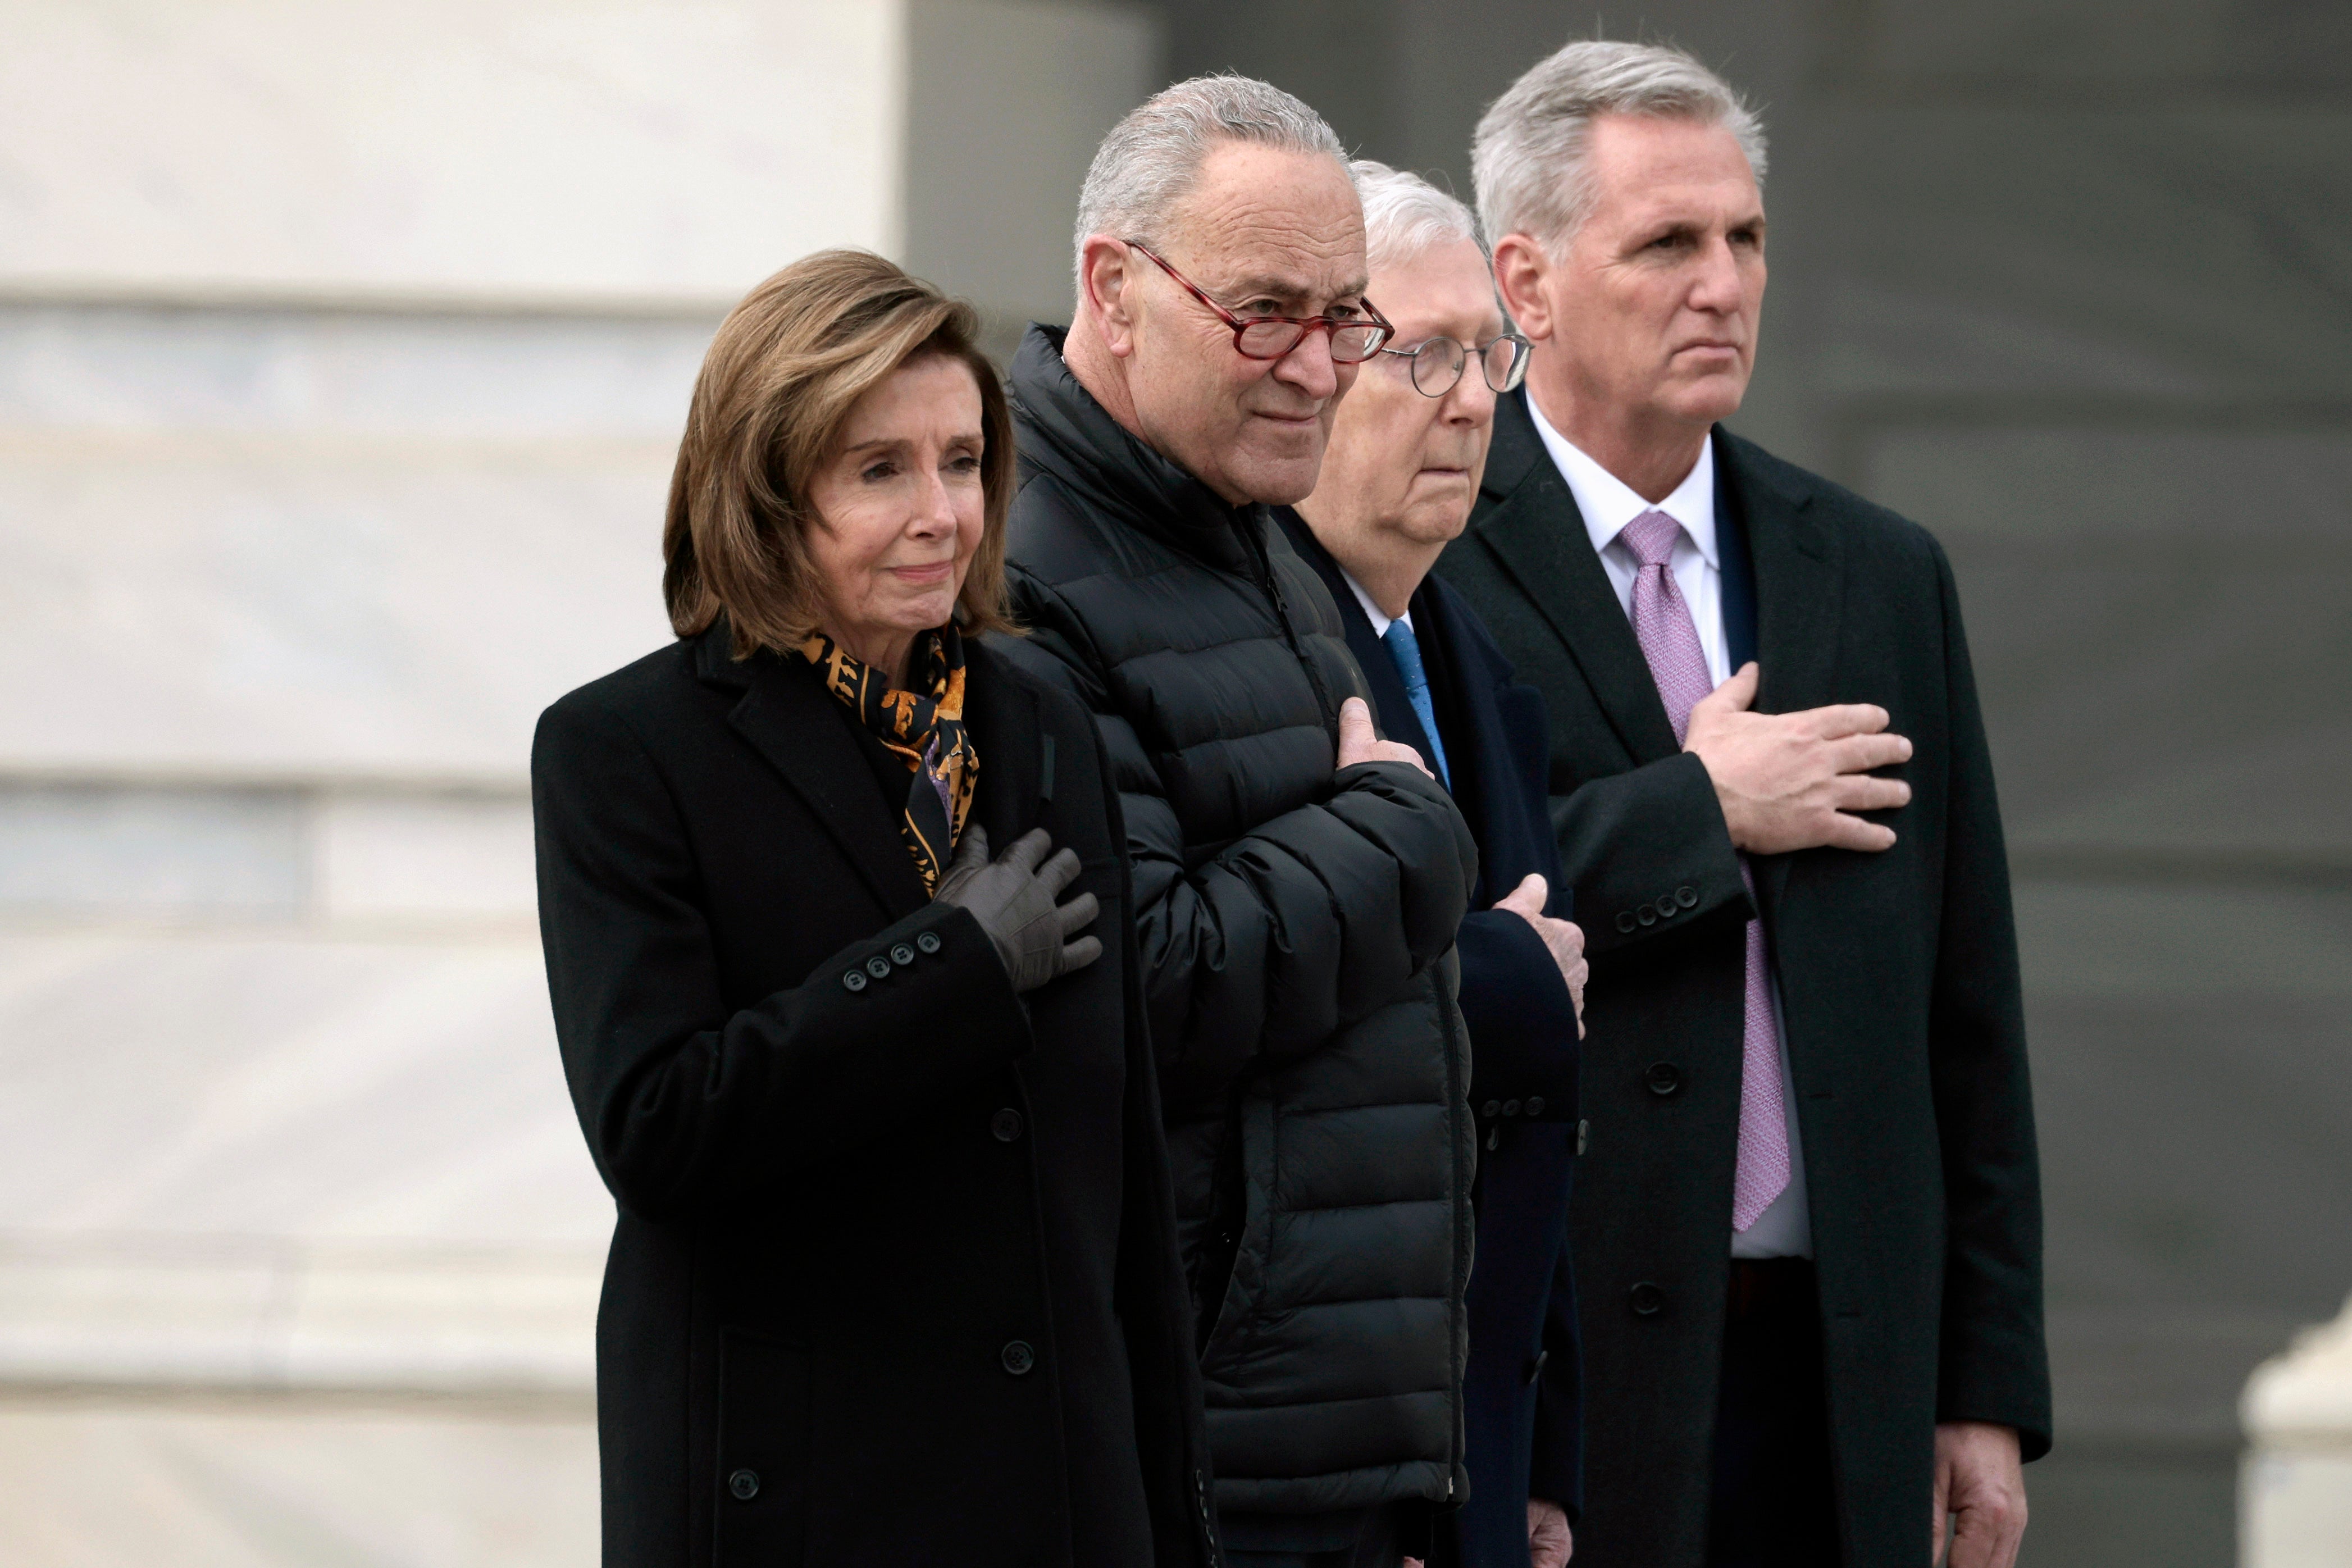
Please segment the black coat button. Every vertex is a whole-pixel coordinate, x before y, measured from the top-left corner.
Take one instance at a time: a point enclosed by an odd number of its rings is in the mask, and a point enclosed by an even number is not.
[[[1577,1123],[1577,1135],[1576,1154],[1580,1157],[1584,1155],[1589,1145],[1590,1132],[1590,1119],[1582,1119]]]
[[[861,970],[854,969],[845,973],[842,977],[842,984],[846,990],[854,994],[861,992],[867,987],[868,982],[865,973]]]
[[[1505,1102],[1502,1108],[1502,1114],[1507,1117],[1515,1117],[1520,1113],[1521,1102],[1515,1099]]]
[[[1678,911],[1678,907],[1673,894],[1662,894],[1654,903],[1661,919],[1672,919]]]
[[[1481,1114],[1486,1117],[1491,1118],[1499,1114],[1502,1109],[1500,1100],[1490,1100],[1484,1104]]]
[[[1668,1097],[1676,1094],[1682,1086],[1682,1076],[1676,1065],[1667,1062],[1658,1062],[1651,1065],[1645,1071],[1644,1080],[1650,1091],[1657,1097]]]
[[[894,945],[889,952],[889,959],[895,964],[900,967],[908,966],[914,963],[916,955],[914,950],[904,942]]]
[[[920,952],[926,954],[933,954],[939,952],[941,945],[941,939],[936,932],[928,931],[919,934],[916,940],[916,945]]]
[[[1615,921],[1617,928],[1621,932],[1629,933],[1636,929],[1636,917],[1631,910],[1621,911],[1616,918]]]
[[[1003,1108],[996,1111],[990,1120],[990,1130],[996,1140],[1008,1143],[1018,1140],[1022,1135],[1024,1121],[1019,1110],[1011,1108]]]
[[[1676,889],[1674,896],[1675,900],[1684,910],[1695,909],[1700,900],[1696,889],[1686,885]]]
[[[1635,913],[1639,924],[1645,927],[1655,923],[1658,917],[1654,907],[1646,903],[1640,906]]]
[[[740,1501],[748,1501],[756,1497],[761,1486],[760,1476],[750,1468],[738,1468],[728,1477],[727,1487],[731,1496]]]
[[[1035,1353],[1027,1342],[1016,1340],[1006,1343],[1002,1350],[1000,1358],[1004,1370],[1012,1375],[1019,1376],[1027,1374],[1035,1365]]]
[[[1654,1316],[1663,1310],[1665,1304],[1665,1293],[1657,1284],[1644,1281],[1633,1285],[1629,1293],[1629,1304],[1634,1314],[1646,1317]]]
[[[888,959],[877,954],[866,962],[865,968],[867,973],[877,980],[887,978],[892,971]]]
[[[1531,1117],[1540,1115],[1544,1109],[1546,1102],[1542,1096],[1530,1096],[1525,1103],[1525,1112]]]

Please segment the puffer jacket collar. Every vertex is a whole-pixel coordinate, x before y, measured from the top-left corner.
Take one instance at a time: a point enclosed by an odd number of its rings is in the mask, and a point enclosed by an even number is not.
[[[1271,517],[1264,505],[1229,506],[1208,487],[1119,425],[1070,372],[1062,353],[1067,329],[1032,323],[1017,351],[1009,380],[1014,416],[1019,426],[1023,478],[1042,470],[1107,512],[1215,569],[1256,577]]]

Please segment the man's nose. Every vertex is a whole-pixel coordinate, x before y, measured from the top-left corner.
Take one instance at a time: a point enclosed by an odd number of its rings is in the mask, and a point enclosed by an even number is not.
[[[1274,377],[1319,400],[1336,395],[1339,388],[1338,367],[1331,356],[1328,332],[1321,330],[1308,330],[1295,347],[1275,363]]]
[[[1705,247],[1698,263],[1699,271],[1689,298],[1694,308],[1717,313],[1736,311],[1743,302],[1744,293],[1738,258],[1727,238],[1720,237]]]
[[[1482,426],[1493,417],[1496,396],[1487,382],[1481,359],[1474,353],[1468,357],[1459,379],[1445,395],[1444,412],[1449,421]]]

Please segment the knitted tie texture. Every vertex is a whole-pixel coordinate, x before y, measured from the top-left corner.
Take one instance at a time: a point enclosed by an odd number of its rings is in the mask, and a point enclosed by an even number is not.
[[[1746,928],[1741,1098],[1732,1219],[1734,1232],[1745,1232],[1790,1184],[1791,1170],[1777,1041],[1773,1026],[1761,921],[1750,920]],[[1620,535],[1641,563],[1632,595],[1632,624],[1679,744],[1686,739],[1691,710],[1713,688],[1694,616],[1670,570],[1672,552],[1683,531],[1675,519],[1654,509],[1630,522]],[[1753,878],[1743,855],[1740,872],[1753,897]]]

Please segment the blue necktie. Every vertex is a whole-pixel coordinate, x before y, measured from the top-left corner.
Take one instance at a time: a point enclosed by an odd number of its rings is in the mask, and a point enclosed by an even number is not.
[[[1404,683],[1408,700],[1430,742],[1435,773],[1450,790],[1450,776],[1438,728],[1424,666],[1415,636],[1405,621],[1391,621],[1382,638]]]

